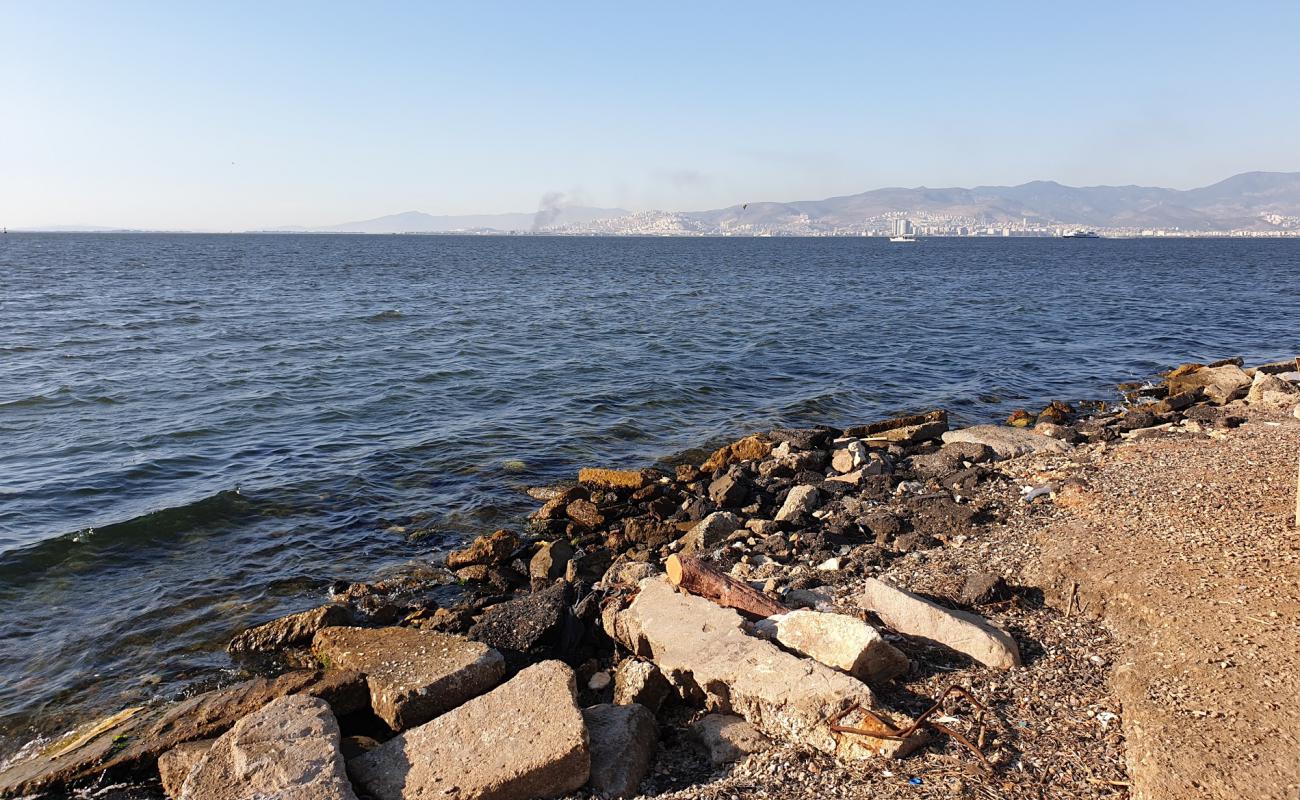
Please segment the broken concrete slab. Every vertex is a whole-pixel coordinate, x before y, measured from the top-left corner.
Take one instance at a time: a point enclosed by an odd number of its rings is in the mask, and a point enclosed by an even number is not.
[[[675,592],[665,579],[649,579],[641,582],[637,596],[627,608],[607,617],[607,632],[636,655],[654,661],[677,690],[692,702],[712,711],[740,714],[770,736],[804,744],[849,759],[876,753],[899,756],[913,749],[920,741],[899,742],[858,736],[840,736],[831,731],[827,719],[858,704],[888,716],[878,706],[870,689],[859,680],[812,660],[787,653],[770,642],[747,634],[740,614],[699,597]]]
[[[930,640],[962,653],[987,666],[1008,669],[1022,665],[1018,645],[1010,635],[978,615],[947,608],[875,578],[865,581],[861,602],[864,608],[876,614],[887,626],[904,635]]]
[[[877,630],[862,620],[847,615],[808,610],[797,610],[771,618],[773,638],[786,648],[853,676],[873,686],[881,685],[906,672],[909,665],[908,657],[885,640]]]
[[[359,787],[376,800],[414,800],[427,798],[517,800],[560,795],[581,788],[589,779],[591,760],[586,725],[576,702],[575,678],[571,669],[559,661],[545,661],[521,671],[515,678],[437,718],[404,733],[348,763],[349,771]]]
[[[772,744],[756,728],[740,716],[725,714],[714,713],[706,715],[691,726],[690,733],[702,745],[712,764],[719,766],[739,761],[751,754],[769,749]]]
[[[186,742],[219,736],[237,721],[279,697],[296,694],[322,698],[340,715],[360,710],[367,705],[367,688],[362,674],[343,670],[318,671],[300,670],[286,673],[274,679],[257,678],[161,708],[113,715],[111,725],[102,721],[82,726],[28,757],[12,761],[0,771],[0,796],[33,794],[117,768],[150,767],[162,753]]]
[[[403,627],[371,629],[348,627],[332,627],[318,632],[313,642],[313,652],[332,666],[356,670],[365,674],[370,693],[370,704],[376,714],[395,730],[403,730],[420,724],[496,686],[504,675],[504,658],[499,652],[483,644],[458,636]]]
[[[331,603],[313,609],[282,617],[246,630],[232,638],[226,649],[233,655],[246,655],[256,653],[273,653],[285,648],[309,646],[316,632],[326,627],[349,625],[353,622],[352,612],[347,606],[337,603]]]
[[[339,752],[340,734],[336,719],[324,701],[304,696],[288,696],[273,701],[237,723],[217,740],[184,780],[180,800],[246,800],[250,798],[266,797],[278,800],[357,800],[346,773],[343,759]]]
[[[212,747],[216,739],[206,739],[186,743],[166,752],[159,756],[157,764],[161,783],[165,794],[173,800],[178,800],[185,780]]]
[[[1070,445],[1060,440],[1027,430],[995,425],[978,425],[970,427],[946,432],[941,436],[945,443],[965,442],[984,445],[991,448],[1001,460],[1042,452],[1061,453],[1071,450]]]
[[[1218,405],[1222,405],[1245,396],[1252,379],[1237,364],[1227,363],[1226,364],[1203,367],[1181,374],[1171,374],[1166,381],[1170,394],[1176,394],[1197,388],[1202,388],[1205,398]]]
[[[648,773],[656,750],[658,733],[654,714],[646,707],[636,704],[626,705],[602,704],[583,709],[582,714],[587,727],[591,757],[591,768],[588,787],[599,796],[606,798],[622,798],[636,795],[641,782]]]

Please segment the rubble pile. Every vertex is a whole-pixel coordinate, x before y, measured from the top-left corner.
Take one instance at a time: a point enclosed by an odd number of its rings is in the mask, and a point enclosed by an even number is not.
[[[1036,413],[1018,410],[1004,424],[953,429],[941,409],[847,428],[776,429],[729,442],[701,461],[639,470],[582,469],[573,482],[529,491],[541,504],[521,529],[490,532],[445,557],[446,579],[464,584],[460,599],[445,605],[434,600],[437,583],[413,579],[335,586],[328,604],[241,632],[229,643],[231,656],[264,669],[299,668],[159,709],[136,710],[83,728],[0,771],[0,794],[53,790],[105,772],[157,770],[169,797],[242,797],[261,792],[286,797],[551,797],[582,790],[603,797],[633,797],[654,772],[657,750],[666,742],[696,747],[706,776],[784,743],[844,764],[906,758],[919,749],[941,746],[991,782],[1017,758],[996,707],[959,685],[945,700],[890,704],[901,681],[997,674],[1022,671],[1035,644],[999,621],[1012,608],[1025,614],[1033,587],[1015,587],[993,569],[959,576],[960,591],[948,598],[931,596],[888,573],[910,556],[978,543],[1017,504],[1047,503],[1070,492],[1067,482],[1023,485],[1024,460],[1068,457],[1078,449],[1176,433],[1216,437],[1239,422],[1232,404],[1300,404],[1300,363],[1280,362],[1246,370],[1238,359],[1174,369],[1158,383],[1121,385],[1126,403],[1088,413],[1056,400]],[[919,648],[937,648],[950,667],[914,657]]]

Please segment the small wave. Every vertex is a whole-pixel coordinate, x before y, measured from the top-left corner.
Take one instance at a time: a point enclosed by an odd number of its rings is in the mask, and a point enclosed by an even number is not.
[[[405,315],[400,311],[391,309],[371,315],[365,318],[368,321],[376,322],[402,319]]]
[[[91,527],[42,541],[25,548],[4,553],[0,565],[0,584],[16,585],[39,577],[46,570],[57,565],[79,548],[87,546],[104,549],[137,542],[172,538],[198,528],[242,517],[255,511],[254,503],[236,490],[225,490],[188,504],[156,510],[124,521],[101,526]]]
[[[39,394],[16,400],[5,402],[0,402],[0,409],[12,409],[34,407],[40,406],[51,402],[55,402],[55,398],[43,394]]]

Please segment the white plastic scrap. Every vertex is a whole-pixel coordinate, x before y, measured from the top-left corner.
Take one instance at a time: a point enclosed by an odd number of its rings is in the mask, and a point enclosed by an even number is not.
[[[1054,486],[1049,483],[1036,486],[1025,485],[1021,489],[1022,500],[1026,503],[1032,503],[1033,500],[1041,496],[1052,496],[1054,493]]]

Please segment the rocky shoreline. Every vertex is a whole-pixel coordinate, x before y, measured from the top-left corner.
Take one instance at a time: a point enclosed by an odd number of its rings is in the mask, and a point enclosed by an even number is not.
[[[573,483],[529,491],[540,504],[524,531],[496,531],[447,556],[443,577],[335,586],[329,604],[239,633],[228,650],[268,676],[167,706],[130,709],[28,749],[0,769],[0,795],[67,791],[120,784],[118,797],[148,797],[151,784],[174,798],[338,798],[610,796],[1026,796],[1123,796],[1129,784],[1119,712],[1110,701],[1106,676],[1118,649],[1106,628],[1030,580],[1033,522],[1085,490],[1075,466],[1112,448],[1165,436],[1223,437],[1244,419],[1235,408],[1293,408],[1300,400],[1300,362],[1278,362],[1247,369],[1237,359],[1175,368],[1158,383],[1122,385],[1123,405],[1087,415],[1058,400],[1037,413],[1017,412],[1004,424],[950,430],[946,412],[935,411],[841,429],[825,427],[755,433],[672,470],[582,469]],[[449,579],[465,585],[459,601],[441,606],[433,596]]]

